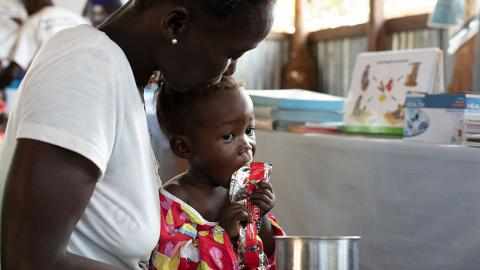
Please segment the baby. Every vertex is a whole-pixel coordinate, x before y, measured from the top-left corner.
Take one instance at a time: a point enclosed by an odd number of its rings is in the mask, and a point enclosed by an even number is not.
[[[153,254],[151,263],[152,269],[257,269],[241,265],[237,247],[240,228],[251,221],[249,213],[243,204],[230,201],[229,188],[233,173],[252,161],[255,153],[255,123],[252,101],[244,90],[231,77],[225,77],[220,83],[201,89],[193,89],[185,93],[179,93],[163,84],[157,105],[157,113],[160,125],[169,140],[171,148],[177,156],[187,160],[189,164],[189,170],[167,182],[160,192],[161,216],[161,231],[160,240]],[[259,254],[266,254],[265,266],[258,269],[274,269],[274,235],[284,235],[283,231],[269,212],[274,207],[275,197],[270,183],[261,182],[251,195],[242,194],[239,199],[244,199],[248,196],[249,200],[260,209],[261,221],[259,228],[259,240],[263,249]]]

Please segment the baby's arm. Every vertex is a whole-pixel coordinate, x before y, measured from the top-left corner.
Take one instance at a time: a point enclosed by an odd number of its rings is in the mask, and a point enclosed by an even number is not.
[[[243,223],[244,224],[248,223],[249,219],[249,215],[244,205],[236,202],[231,202],[227,200],[222,210],[221,215],[219,222],[220,226],[223,228],[230,238],[232,243],[235,243],[238,238],[240,227]]]

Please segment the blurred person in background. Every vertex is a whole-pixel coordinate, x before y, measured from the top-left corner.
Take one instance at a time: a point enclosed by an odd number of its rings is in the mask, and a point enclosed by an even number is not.
[[[109,16],[116,10],[122,6],[122,0],[88,0],[83,11],[83,16],[87,18],[91,21],[92,25],[97,26],[100,24]]]
[[[8,57],[17,39],[17,35],[21,26],[27,15],[26,10],[20,0],[2,0],[0,3],[0,72],[10,64]],[[6,127],[7,119],[6,94],[4,89],[0,88],[0,141],[2,138]]]
[[[43,44],[59,31],[75,26],[88,23],[85,19],[71,11],[54,5],[52,0],[21,0],[29,17],[25,21],[18,32],[14,47],[10,51],[8,58],[9,62],[8,66],[1,71],[0,76],[0,90],[6,87],[13,81],[21,76],[27,69],[33,59]]]
[[[14,45],[17,38],[17,35],[23,21],[27,16],[26,10],[20,0],[2,0],[0,3],[0,70],[8,65],[8,57]]]

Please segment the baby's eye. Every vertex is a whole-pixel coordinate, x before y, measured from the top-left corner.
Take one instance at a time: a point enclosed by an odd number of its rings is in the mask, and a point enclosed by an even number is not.
[[[255,136],[255,128],[251,127],[249,127],[248,129],[247,127],[245,134],[246,132],[247,136],[251,136],[249,137]]]
[[[231,133],[229,134],[223,135],[222,138],[223,139],[225,143],[231,143],[233,141],[234,137],[235,136]]]

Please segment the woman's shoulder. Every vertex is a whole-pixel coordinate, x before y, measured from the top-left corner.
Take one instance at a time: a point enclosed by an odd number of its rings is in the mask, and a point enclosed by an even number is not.
[[[43,63],[56,64],[66,62],[75,62],[80,61],[84,64],[86,61],[101,62],[107,62],[111,63],[118,55],[115,45],[108,37],[105,33],[89,25],[79,25],[59,32],[49,39],[47,43],[42,48],[36,58],[41,59]]]
[[[68,74],[83,74],[90,79],[96,79],[100,81],[104,81],[109,78],[112,79],[112,74],[116,74],[125,76],[126,72],[129,68],[128,61],[121,50],[105,33],[89,25],[80,25],[59,32],[50,39],[40,51],[32,64],[31,69],[47,69],[51,71],[53,67]]]
[[[67,40],[73,42],[71,43],[76,43],[80,42],[82,44],[94,46],[98,42],[109,40],[105,33],[92,26],[88,24],[78,24],[80,25],[70,27],[59,32],[51,39],[55,41],[58,40]]]

